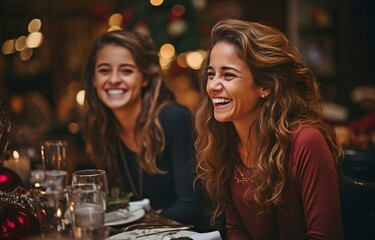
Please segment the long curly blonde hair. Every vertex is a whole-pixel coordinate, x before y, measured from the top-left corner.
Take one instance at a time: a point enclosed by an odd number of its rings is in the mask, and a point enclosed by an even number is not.
[[[165,104],[174,100],[173,94],[166,86],[162,74],[158,53],[155,49],[153,41],[149,36],[136,32],[132,32],[125,30],[102,33],[95,40],[84,71],[83,86],[86,91],[85,104],[86,109],[83,119],[83,132],[84,138],[91,148],[93,159],[97,166],[105,169],[111,172],[110,176],[112,181],[116,181],[120,185],[122,184],[121,177],[117,164],[116,156],[119,150],[119,124],[112,111],[101,102],[94,87],[93,82],[96,60],[98,52],[104,47],[108,45],[115,45],[123,47],[129,50],[133,56],[136,63],[144,78],[148,80],[148,85],[142,89],[141,95],[142,99],[141,111],[137,120],[136,133],[142,135],[140,152],[137,156],[137,162],[142,170],[148,173],[153,174],[163,173],[157,166],[156,162],[157,156],[163,151],[165,144],[165,138],[163,130],[158,118],[158,114],[160,110]]]
[[[255,200],[265,212],[270,207],[280,204],[282,200],[282,194],[286,180],[284,162],[291,147],[291,135],[293,130],[297,129],[302,125],[308,124],[317,127],[325,137],[337,166],[342,158],[342,147],[337,143],[334,130],[322,121],[321,116],[320,96],[318,84],[311,71],[304,64],[300,62],[297,50],[291,46],[283,33],[275,28],[259,23],[228,19],[219,22],[213,27],[210,52],[217,42],[226,42],[236,46],[238,57],[246,62],[253,75],[256,85],[271,90],[267,98],[261,101],[259,115],[252,127],[258,137],[255,160],[257,173],[255,176],[257,184],[254,195]],[[195,145],[197,152],[197,180],[201,180],[209,196],[216,204],[212,217],[212,221],[222,214],[230,201],[230,183],[233,176],[234,163],[239,157],[237,147],[239,140],[233,124],[229,122],[222,123],[215,120],[213,112],[213,105],[206,91],[207,77],[207,70],[209,63],[209,53],[200,73],[200,85],[203,101],[196,114],[195,120],[197,135]]]

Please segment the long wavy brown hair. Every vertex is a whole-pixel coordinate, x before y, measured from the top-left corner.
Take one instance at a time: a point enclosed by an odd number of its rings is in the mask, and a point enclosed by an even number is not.
[[[155,49],[152,39],[148,36],[140,33],[123,30],[104,33],[96,38],[88,58],[84,73],[83,84],[85,91],[85,113],[83,117],[83,135],[86,142],[91,148],[91,156],[98,167],[104,168],[111,172],[111,178],[117,180],[121,185],[116,158],[116,154],[118,154],[120,137],[119,136],[119,125],[117,120],[112,111],[101,102],[93,85],[94,74],[97,55],[99,50],[108,45],[115,45],[123,47],[129,50],[133,56],[137,66],[140,70],[144,78],[148,80],[148,85],[142,89],[141,97],[142,97],[141,111],[137,119],[136,134],[142,135],[140,152],[137,156],[137,161],[141,169],[151,174],[163,173],[156,165],[157,156],[163,150],[165,143],[165,139],[163,130],[158,119],[158,114],[160,110],[166,103],[174,100],[173,94],[165,85],[159,60],[158,52]],[[112,173],[117,173],[114,177]]]
[[[196,114],[196,123],[197,139],[195,145],[197,152],[197,179],[201,180],[210,197],[217,203],[212,216],[212,221],[222,214],[230,201],[230,183],[233,176],[234,163],[239,157],[237,150],[239,139],[232,122],[221,123],[215,120],[213,112],[213,105],[206,91],[207,77],[207,71],[210,53],[214,45],[223,41],[236,46],[238,57],[246,62],[253,75],[256,85],[271,90],[267,98],[261,100],[259,115],[252,127],[258,137],[255,161],[257,174],[255,175],[257,184],[254,195],[255,200],[261,207],[262,211],[266,211],[272,206],[276,206],[282,202],[282,194],[286,180],[284,162],[291,147],[291,134],[301,126],[307,124],[317,127],[325,137],[338,168],[339,163],[343,155],[341,146],[337,143],[334,130],[322,121],[319,88],[317,82],[312,73],[299,59],[298,51],[289,44],[288,40],[282,32],[272,27],[258,23],[229,19],[220,21],[213,27],[211,37],[211,47],[208,55],[201,69],[201,78],[200,85],[203,101]]]

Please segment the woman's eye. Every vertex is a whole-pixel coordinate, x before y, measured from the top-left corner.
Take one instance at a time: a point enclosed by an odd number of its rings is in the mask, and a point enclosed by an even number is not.
[[[103,73],[108,73],[109,71],[109,69],[107,69],[101,68],[103,69],[98,69],[98,72]]]
[[[207,78],[209,79],[213,79],[215,75],[214,72],[207,72]]]
[[[124,74],[128,74],[127,75],[132,73],[134,71],[131,69],[123,69],[120,71]]]
[[[230,73],[226,73],[223,75],[225,80],[231,80],[237,77],[235,74]]]

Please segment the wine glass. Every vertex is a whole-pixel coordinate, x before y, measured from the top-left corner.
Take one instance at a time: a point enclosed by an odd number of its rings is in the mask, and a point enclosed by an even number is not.
[[[67,170],[66,156],[65,149],[65,142],[61,140],[50,140],[44,141],[41,145],[41,155],[44,173],[46,188],[52,190],[59,190],[64,189],[67,185],[68,181]]]
[[[101,186],[97,184],[85,183],[82,183],[73,185],[67,187],[68,191],[69,211],[71,212],[71,216],[72,226],[74,231],[74,235],[75,239],[84,240],[105,239],[106,230],[104,226],[105,210],[105,201],[102,190]]]
[[[104,209],[106,209],[106,204],[108,196],[108,183],[106,173],[104,170],[98,169],[88,169],[84,170],[80,170],[73,172],[72,177],[72,185],[81,184],[95,184],[100,185],[104,200]]]

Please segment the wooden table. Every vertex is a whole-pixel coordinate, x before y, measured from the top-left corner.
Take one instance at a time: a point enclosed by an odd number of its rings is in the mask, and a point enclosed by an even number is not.
[[[171,219],[161,215],[157,213],[153,210],[149,210],[151,211],[147,211],[143,217],[136,221],[120,225],[112,226],[112,228],[120,229],[121,228],[131,225],[139,223],[162,224],[160,225],[181,225],[181,223],[177,221]],[[111,235],[111,236],[119,233],[111,232],[111,230],[109,234]]]

